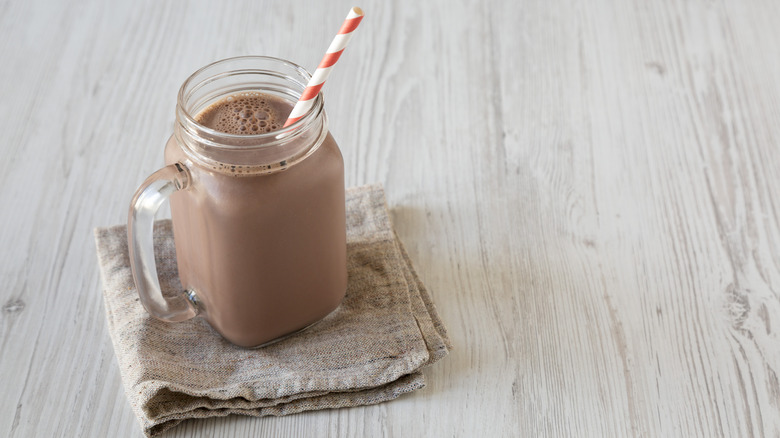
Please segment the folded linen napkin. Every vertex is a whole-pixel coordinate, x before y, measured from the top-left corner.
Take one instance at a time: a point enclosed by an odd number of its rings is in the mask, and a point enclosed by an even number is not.
[[[236,414],[256,416],[279,416],[311,410],[366,405],[387,401],[425,386],[422,368],[443,358],[451,347],[446,331],[425,288],[413,268],[405,250],[393,231],[388,217],[383,189],[375,185],[349,189],[346,194],[349,289],[340,307],[316,325],[275,344],[259,349],[243,349],[227,342],[200,318],[172,324],[159,321],[149,316],[140,303],[131,274],[128,255],[126,227],[97,228],[95,232],[109,330],[120,369],[125,392],[145,434],[152,437],[187,419],[215,417]],[[163,289],[170,291],[182,290],[178,280],[171,223],[167,220],[157,222],[154,236],[158,271]]]

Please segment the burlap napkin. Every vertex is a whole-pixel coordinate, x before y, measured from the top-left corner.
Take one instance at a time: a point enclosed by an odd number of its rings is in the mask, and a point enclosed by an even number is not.
[[[161,322],[149,316],[140,304],[130,272],[125,226],[95,229],[95,234],[109,330],[117,357],[126,394],[146,436],[156,435],[187,419],[241,414],[255,416],[280,416],[310,410],[376,404],[424,387],[424,377],[420,370],[445,356],[451,347],[445,329],[425,288],[417,276],[403,247],[391,227],[381,186],[365,186],[348,190],[346,195],[349,285],[345,299],[337,310],[313,327],[278,343],[256,350],[241,349],[225,341],[200,318],[174,324]],[[170,221],[158,221],[155,231],[157,265],[164,289],[179,290],[172,233]]]

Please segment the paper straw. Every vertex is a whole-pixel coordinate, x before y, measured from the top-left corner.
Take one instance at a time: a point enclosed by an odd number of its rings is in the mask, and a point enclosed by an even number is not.
[[[334,38],[322,60],[309,81],[298,102],[297,102],[284,125],[285,127],[295,122],[305,115],[310,109],[314,100],[328,77],[334,65],[340,57],[351,38],[354,31],[364,16],[361,8],[357,7],[353,7],[348,14],[336,37]]]

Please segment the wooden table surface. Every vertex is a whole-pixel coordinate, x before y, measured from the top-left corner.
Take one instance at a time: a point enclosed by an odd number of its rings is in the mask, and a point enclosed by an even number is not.
[[[425,371],[428,387],[385,404],[272,418],[233,417],[185,422],[166,437],[348,436],[355,437],[633,436],[780,437],[780,160],[780,3],[773,0],[544,1],[366,1],[366,17],[324,90],[333,133],[345,156],[347,186],[383,182],[395,225],[450,332],[455,348],[449,357]],[[130,197],[143,178],[161,166],[163,143],[172,130],[176,92],[187,75],[211,61],[236,55],[261,54],[286,58],[313,70],[352,2],[204,1],[5,0],[0,9],[0,436],[143,436],[124,394],[106,324],[92,228],[124,223]]]

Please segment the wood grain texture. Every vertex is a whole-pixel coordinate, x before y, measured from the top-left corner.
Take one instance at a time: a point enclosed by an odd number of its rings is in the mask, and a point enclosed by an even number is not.
[[[367,16],[324,90],[333,133],[345,156],[347,185],[381,182],[385,185],[394,223],[449,329],[456,348],[448,358],[426,371],[428,388],[381,405],[261,419],[238,417],[186,422],[165,436],[175,436],[641,436],[780,437],[780,174],[779,3],[769,0],[558,1],[528,0],[497,3],[435,0],[362,3]],[[0,436],[143,436],[126,400],[107,331],[91,229],[123,222],[134,188],[162,163],[162,146],[172,127],[176,92],[187,75],[213,60],[247,53],[283,57],[313,69],[352,3],[262,1],[188,2],[24,1],[0,2],[0,280]]]

